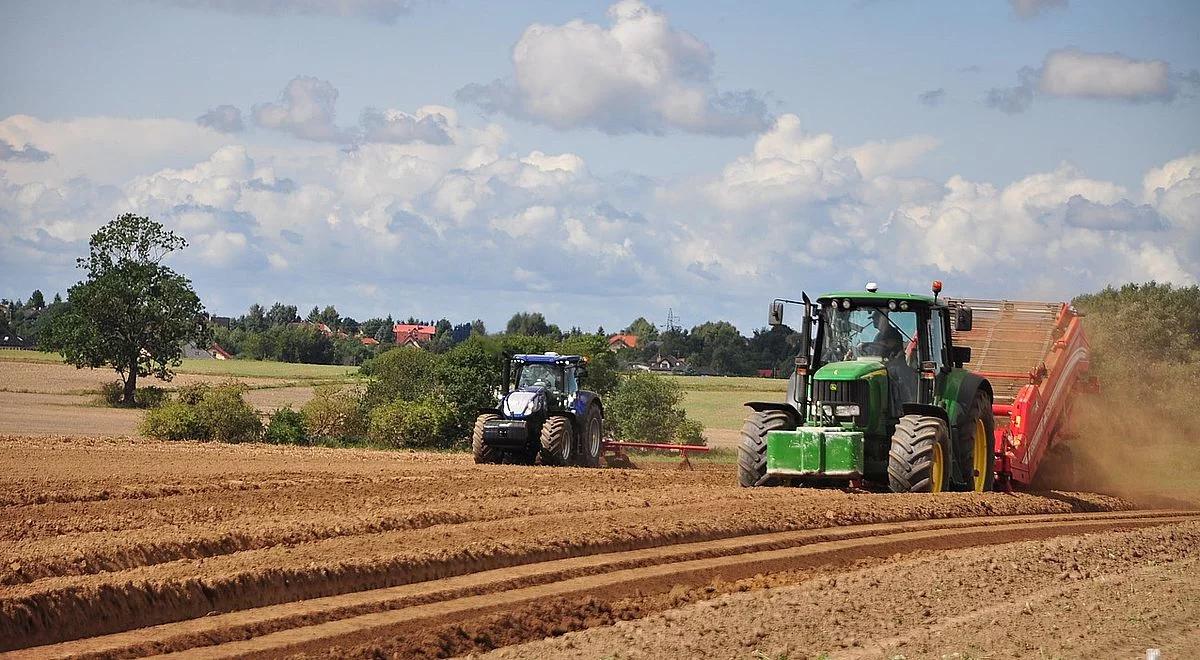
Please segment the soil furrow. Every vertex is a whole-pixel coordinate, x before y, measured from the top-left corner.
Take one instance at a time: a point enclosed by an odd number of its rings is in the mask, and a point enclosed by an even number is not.
[[[665,592],[680,585],[697,586],[719,577],[726,580],[747,578],[754,574],[833,564],[844,564],[867,556],[877,557],[916,550],[937,550],[1051,537],[1092,531],[1168,524],[1194,519],[1190,516],[1157,518],[1026,523],[1006,525],[967,526],[953,529],[910,531],[818,542],[802,546],[696,559],[683,559],[577,577],[549,583],[357,616],[268,634],[246,640],[230,642],[210,648],[198,648],[169,654],[176,658],[220,658],[279,657],[303,652],[312,653],[382,637],[403,650],[408,639],[425,637],[431,629],[447,625],[459,625],[482,616],[517,610],[527,605],[553,599],[577,599],[587,595],[606,600]]]

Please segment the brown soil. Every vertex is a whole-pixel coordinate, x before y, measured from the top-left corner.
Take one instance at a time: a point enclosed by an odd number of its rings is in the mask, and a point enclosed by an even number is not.
[[[496,651],[488,658],[814,658],[959,658],[1002,657],[1073,658],[1144,657],[1148,648],[1162,649],[1164,658],[1192,657],[1200,633],[1200,521],[1154,528],[932,553],[900,555],[885,561],[871,560],[843,570],[784,572],[728,583],[716,582],[700,590],[681,589],[667,598],[580,602],[577,610],[612,626],[596,628],[563,621],[567,629],[591,629]],[[442,640],[457,651],[478,649],[459,640],[488,634],[477,625]],[[353,655],[389,654],[385,644],[353,648]],[[637,622],[617,621],[644,616],[648,612],[657,612]]]
[[[1049,496],[989,494],[887,495],[789,489],[738,489],[729,466],[712,466],[689,473],[670,466],[640,470],[594,470],[472,465],[467,456],[455,455],[137,441],[0,436],[0,626],[0,641],[6,649],[24,647],[308,599],[335,596],[554,560],[763,534],[895,521],[1128,509],[1132,505],[1112,497],[1059,493]]]

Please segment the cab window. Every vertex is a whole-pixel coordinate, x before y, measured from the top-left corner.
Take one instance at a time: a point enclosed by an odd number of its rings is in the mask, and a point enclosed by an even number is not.
[[[939,370],[946,365],[944,312],[940,309],[932,309],[929,316],[927,332],[929,351],[928,359],[936,364]]]

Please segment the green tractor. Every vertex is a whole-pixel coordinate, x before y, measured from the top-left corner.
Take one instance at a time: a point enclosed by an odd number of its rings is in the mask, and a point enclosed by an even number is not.
[[[741,486],[794,485],[874,488],[899,492],[983,491],[992,489],[995,471],[995,427],[992,386],[986,379],[961,367],[970,360],[970,347],[953,345],[951,330],[970,331],[973,311],[965,305],[949,305],[938,297],[942,283],[934,281],[933,296],[879,292],[872,282],[863,292],[839,292],[800,301],[777,299],[770,305],[769,324],[782,325],[784,303],[802,305],[801,343],[784,402],[750,402],[745,405],[753,410],[744,423],[739,450],[739,481]]]

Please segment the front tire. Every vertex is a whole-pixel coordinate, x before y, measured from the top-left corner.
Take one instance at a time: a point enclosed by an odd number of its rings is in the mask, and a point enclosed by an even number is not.
[[[906,415],[899,419],[892,437],[888,468],[889,488],[894,493],[934,493],[946,491],[949,485],[949,433],[946,423],[938,417],[917,415]]]
[[[995,424],[991,398],[986,391],[979,391],[966,415],[960,428],[960,440],[955,449],[955,458],[961,457],[958,467],[958,480],[968,491],[979,492],[990,491],[994,489],[995,441]]]
[[[738,471],[739,485],[743,487],[769,486],[776,485],[777,480],[767,477],[767,432],[779,430],[795,430],[796,424],[792,417],[784,411],[770,410],[751,414],[746,418],[741,433],[741,442],[738,452]]]
[[[600,463],[603,432],[603,418],[597,406],[591,406],[584,419],[579,436],[576,459],[578,465],[584,467],[599,467]]]
[[[477,464],[488,464],[499,463],[501,458],[500,453],[495,449],[486,444],[484,437],[484,427],[486,422],[500,418],[500,415],[484,413],[478,416],[475,423],[472,436],[472,446],[474,462]]]
[[[542,426],[540,437],[540,448],[537,454],[537,463],[544,465],[562,466],[570,464],[574,454],[573,448],[574,440],[571,422],[567,417],[556,416],[548,418]]]

